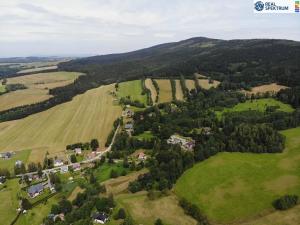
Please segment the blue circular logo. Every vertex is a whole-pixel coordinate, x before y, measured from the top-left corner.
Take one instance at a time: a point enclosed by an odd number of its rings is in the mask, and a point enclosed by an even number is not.
[[[264,3],[261,1],[259,1],[255,3],[255,9],[258,11],[262,11],[264,8]]]

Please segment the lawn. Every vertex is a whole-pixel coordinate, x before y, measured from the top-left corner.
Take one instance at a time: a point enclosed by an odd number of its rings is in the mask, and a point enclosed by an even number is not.
[[[240,103],[231,108],[226,108],[222,111],[217,111],[216,113],[219,119],[221,117],[223,113],[228,112],[240,111],[255,110],[259,111],[264,112],[268,106],[279,106],[278,110],[286,112],[291,112],[295,110],[288,104],[283,103],[275,99],[271,98],[263,98],[265,99],[252,100],[254,101],[248,100],[244,103]]]
[[[98,182],[103,182],[109,179],[110,179],[110,175],[112,170],[116,170],[119,175],[125,170],[128,174],[129,171],[130,170],[123,167],[123,163],[113,163],[115,164],[104,163],[104,164],[100,166],[100,167],[95,170],[94,169],[94,174]]]
[[[208,217],[212,221],[220,223],[225,223],[248,219],[272,211],[272,202],[281,195],[288,194],[300,194],[300,128],[286,130],[282,132],[286,137],[286,147],[283,153],[277,154],[262,154],[240,153],[219,153],[215,156],[203,162],[198,163],[191,169],[185,172],[177,182],[174,190],[177,195],[185,198],[189,201],[195,203]]]
[[[159,88],[159,103],[167,102],[171,102],[172,100],[172,91],[171,84],[169,79],[159,79],[155,80],[157,81]]]
[[[151,131],[146,131],[136,136],[133,136],[139,139],[140,140],[150,140],[154,137]]]
[[[13,172],[15,164],[15,163],[17,160],[21,160],[23,163],[27,163],[29,156],[31,152],[31,150],[24,150],[22,151],[17,151],[16,154],[13,155],[12,158],[8,159],[0,159],[0,168],[3,169],[7,169],[12,172]]]
[[[131,100],[137,100],[145,104],[146,104],[146,99],[147,99],[146,95],[141,95],[142,91],[141,80],[132,80],[134,81],[129,81],[120,83],[119,85],[119,89],[117,93],[118,98],[130,96],[131,98]]]
[[[114,89],[114,84],[111,84],[87,91],[83,94],[77,96],[71,101],[54,107],[48,110],[27,117],[19,120],[4,122],[0,123],[0,151],[32,149],[29,161],[43,161],[44,156],[47,151],[53,156],[60,154],[64,154],[66,145],[79,142],[87,142],[96,137],[100,142],[101,148],[105,144],[107,137],[111,131],[115,119],[121,116],[121,107],[117,105],[113,105],[113,98],[108,92]]]
[[[52,72],[50,73],[44,73],[22,76],[7,79],[7,84],[14,84],[18,83],[23,84],[27,87],[27,89],[19,90],[5,94],[0,96],[0,111],[24,105],[38,102],[43,101],[52,97],[48,93],[49,89],[62,86],[65,86],[73,82],[81,73],[73,72]]]
[[[176,225],[178,224],[183,225],[196,225],[197,223],[194,219],[184,214],[183,209],[178,205],[178,201],[175,195],[171,194],[171,195],[159,198],[155,200],[149,200],[146,192],[139,192],[134,194],[124,194],[120,195],[115,198],[117,203],[119,207],[124,207],[137,224],[149,225],[153,225],[157,218],[161,218],[165,225]],[[113,220],[110,224],[115,224]]]
[[[17,198],[17,194],[20,190],[20,185],[19,187],[18,179],[11,179],[13,180],[9,180],[4,184],[8,186],[0,191],[0,217],[1,225],[9,225],[17,215],[16,209],[18,208],[19,204],[19,202]]]

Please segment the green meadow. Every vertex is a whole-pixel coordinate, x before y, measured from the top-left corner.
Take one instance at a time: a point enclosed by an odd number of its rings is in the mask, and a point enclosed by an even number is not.
[[[5,92],[6,88],[5,89],[5,85],[2,85],[0,82],[0,93]]]
[[[174,190],[177,195],[184,198],[198,206],[208,217],[212,222],[223,223],[234,222],[251,218],[256,217],[265,212],[269,212],[273,210],[272,203],[278,197],[285,194],[300,194],[300,127],[292,129],[286,130],[282,132],[286,137],[286,147],[283,153],[277,154],[262,154],[240,153],[220,153],[203,162],[198,163],[192,168],[185,172],[180,178],[176,184]]]
[[[103,182],[111,178],[110,175],[112,170],[114,170],[118,173],[119,177],[124,170],[128,173],[129,171],[129,169],[124,168],[122,164],[123,163],[113,163],[115,164],[104,163],[104,164],[100,166],[100,167],[95,170],[94,169],[94,174],[98,182]]]
[[[117,94],[119,98],[124,97],[130,96],[131,98],[131,100],[137,100],[145,104],[146,104],[146,95],[141,95],[142,91],[141,80],[132,80],[134,81],[130,81],[119,83],[119,89],[117,93]]]
[[[243,111],[251,110],[255,110],[259,111],[264,112],[268,106],[277,106],[279,107],[278,110],[286,112],[292,112],[294,109],[288,104],[283,103],[275,99],[271,98],[263,98],[265,99],[249,100],[245,101],[247,102],[241,103],[240,103],[231,108],[226,108],[221,111],[217,111],[216,113],[218,118],[221,118],[222,114],[226,112]]]

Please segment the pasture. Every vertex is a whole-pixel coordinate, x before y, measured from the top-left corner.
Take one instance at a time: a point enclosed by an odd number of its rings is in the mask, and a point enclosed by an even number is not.
[[[219,153],[215,156],[203,162],[198,163],[192,168],[186,171],[177,182],[174,189],[175,193],[180,197],[184,197],[189,201],[197,205],[208,217],[212,222],[223,223],[234,222],[239,223],[245,220],[250,220],[267,214],[274,211],[272,207],[272,202],[281,195],[288,194],[296,194],[300,195],[300,127],[283,131],[282,134],[286,136],[286,147],[283,153],[277,154],[226,153]]]
[[[71,83],[81,74],[76,72],[54,72],[50,73],[44,73],[22,76],[7,79],[7,84],[15,84],[17,83],[24,84],[28,89],[14,91],[0,96],[0,111],[24,105],[38,102],[43,101],[52,97],[48,93],[49,89],[62,86],[65,86]]]
[[[153,84],[151,78],[150,80],[149,78],[145,80],[145,84],[146,88],[148,88],[151,92],[151,98],[153,103],[155,103],[156,97],[157,95],[156,90]]]
[[[172,91],[171,84],[169,79],[156,79],[157,82],[159,87],[159,103],[170,102],[172,101]]]
[[[214,88],[219,87],[217,86],[221,83],[219,81],[213,80],[212,80],[210,84],[209,79],[198,79],[199,84],[201,88],[205,89],[209,89],[213,87],[216,87]]]
[[[8,186],[7,187],[3,189],[0,190],[0,217],[1,225],[9,225],[17,215],[16,209],[19,207],[19,202],[17,198],[17,194],[20,190],[18,179],[12,179],[10,180],[6,180],[8,181],[4,184]],[[4,185],[0,185],[0,189],[2,186]]]
[[[141,102],[142,103],[146,104],[146,95],[141,95],[142,91],[141,80],[132,80],[134,81],[130,81],[119,83],[119,89],[117,93],[118,98],[130,96],[131,100],[137,100]]]
[[[122,108],[117,105],[113,105],[113,97],[108,93],[115,89],[113,84],[86,91],[86,93],[76,96],[72,101],[54,107],[48,110],[27,117],[23,119],[0,123],[0,151],[6,151],[10,150],[15,151],[27,149],[32,150],[28,161],[42,161],[47,150],[53,156],[64,153],[66,145],[79,142],[85,142],[89,141],[93,138],[97,138],[100,142],[100,146],[103,147],[106,141],[108,135],[111,131],[113,123],[121,114]]]
[[[270,106],[277,106],[280,108],[276,109],[281,111],[288,112],[292,112],[295,110],[288,104],[286,104],[279,101],[275,99],[271,98],[263,98],[265,99],[249,100],[245,101],[247,102],[241,103],[240,103],[231,108],[226,108],[221,111],[217,111],[216,113],[219,119],[221,117],[223,113],[227,112],[244,111],[251,110],[255,110],[263,112],[265,112],[267,107]]]

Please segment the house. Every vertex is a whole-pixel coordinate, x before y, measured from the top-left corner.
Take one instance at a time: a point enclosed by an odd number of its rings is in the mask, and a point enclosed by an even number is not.
[[[21,160],[17,160],[15,163],[15,166],[19,167],[22,166],[23,162]]]
[[[74,171],[77,171],[81,169],[80,164],[81,163],[76,163],[72,164],[72,167]]]
[[[133,131],[133,124],[131,123],[127,123],[127,125],[126,123],[124,127],[127,132],[129,132]]]
[[[138,154],[138,159],[142,161],[146,160],[147,158],[147,156],[142,152]]]
[[[63,160],[57,159],[55,159],[54,162],[54,167],[63,166],[64,165]]]
[[[4,176],[0,176],[0,185],[5,183],[6,179],[6,177]]]
[[[66,166],[62,166],[60,169],[60,173],[63,173],[61,174],[66,173],[67,173],[69,169],[68,166],[69,165],[64,165]]]
[[[78,155],[82,154],[82,152],[81,148],[75,148],[74,151],[75,154],[80,154]]]
[[[133,111],[127,108],[122,112],[122,116],[124,117],[128,117],[129,118],[133,117],[134,113]]]
[[[36,197],[37,196],[42,193],[42,192],[44,189],[44,187],[42,183],[41,183],[34,185],[30,187],[29,187],[28,191],[28,195],[32,198]]]
[[[104,213],[96,213],[93,215],[93,219],[95,223],[105,224],[108,220],[108,216]]]
[[[0,157],[6,159],[8,159],[12,157],[12,153],[10,152],[3,152],[5,153],[0,153]]]
[[[90,159],[91,159],[95,158],[97,154],[95,153],[97,152],[93,151],[92,152],[88,154],[87,158]]]
[[[177,135],[172,135],[167,141],[168,144],[174,144],[172,145],[178,144],[185,150],[193,150],[195,146],[195,141],[193,139],[185,137],[181,137]]]

